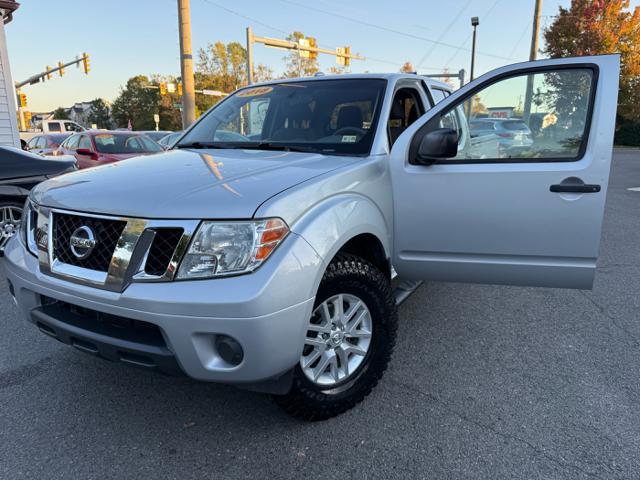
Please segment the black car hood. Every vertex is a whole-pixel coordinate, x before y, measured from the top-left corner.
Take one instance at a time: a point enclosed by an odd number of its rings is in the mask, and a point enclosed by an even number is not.
[[[44,157],[12,147],[4,147],[0,146],[0,180],[8,180],[39,176],[52,176],[62,173],[71,169],[75,163],[75,158],[69,156],[59,157]]]

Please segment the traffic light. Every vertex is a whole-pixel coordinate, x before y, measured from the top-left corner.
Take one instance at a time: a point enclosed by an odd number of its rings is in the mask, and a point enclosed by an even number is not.
[[[349,46],[345,46],[344,49],[344,54],[348,56],[343,57],[344,62],[343,64],[345,67],[350,66],[350,62],[351,58],[347,55],[350,55],[350,48]]]
[[[183,87],[182,83],[178,83],[177,86],[177,92],[178,96],[182,96],[183,94]]]
[[[311,37],[307,37],[308,46],[312,48],[317,48],[317,42],[315,38]],[[309,54],[309,58],[314,60],[318,58],[318,52],[316,51],[310,51]]]
[[[89,73],[90,69],[90,59],[88,54],[87,53],[83,53],[82,61],[83,65],[84,73],[87,74]]]
[[[46,78],[51,81],[52,75],[50,71],[51,67],[47,65],[46,68]]]
[[[31,124],[32,116],[31,112],[27,111],[24,111],[23,113],[25,125],[28,127],[26,128],[30,128]]]
[[[163,82],[162,81],[159,85],[160,96],[161,95],[167,95],[167,84]]]
[[[63,76],[65,72],[64,68],[64,64],[62,62],[58,62],[58,65],[59,69],[58,71],[61,78]]]
[[[300,38],[298,41],[298,45],[302,47],[308,47],[310,46],[308,38]],[[308,50],[304,50],[300,49],[299,52],[299,56],[302,58],[310,58],[310,53]]]
[[[27,98],[26,94],[22,93],[19,93],[18,96],[18,103],[19,107],[23,108],[27,107]]]

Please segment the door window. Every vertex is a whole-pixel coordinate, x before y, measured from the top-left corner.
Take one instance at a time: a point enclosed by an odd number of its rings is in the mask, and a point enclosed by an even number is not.
[[[80,148],[92,150],[92,147],[90,139],[86,135],[82,135],[84,136],[81,136],[77,148]]]
[[[594,80],[592,68],[572,68],[526,74],[519,74],[493,82],[443,113],[427,124],[425,132],[436,128],[451,128],[457,130],[459,137],[458,156],[441,162],[530,161],[567,161],[580,159],[586,145]],[[467,131],[470,139],[462,139]]]
[[[388,124],[388,133],[391,146],[403,132],[424,113],[424,108],[417,90],[413,88],[401,88],[395,93],[392,104]]]
[[[446,94],[444,90],[436,88],[432,88],[431,90],[433,99],[435,103],[438,103],[446,98]]]
[[[75,150],[78,148],[78,144],[80,137],[79,135],[73,135],[64,143],[66,143],[65,148],[71,150]]]
[[[70,132],[78,132],[83,130],[80,126],[73,122],[64,122],[65,131]]]
[[[40,149],[44,149],[47,148],[47,142],[46,137],[42,136],[37,138],[39,139],[38,140],[36,144],[36,148]]]
[[[40,137],[33,137],[28,143],[27,145],[29,149],[33,149],[38,147],[36,147],[38,141]]]
[[[51,132],[61,132],[61,126],[59,122],[51,122],[49,123],[48,124],[48,130]]]

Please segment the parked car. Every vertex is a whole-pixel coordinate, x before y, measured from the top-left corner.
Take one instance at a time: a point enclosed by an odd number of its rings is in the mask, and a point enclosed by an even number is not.
[[[379,382],[392,356],[398,321],[397,305],[423,280],[505,284],[589,289],[593,285],[611,160],[620,64],[618,55],[541,60],[507,66],[481,76],[434,104],[433,90],[449,90],[445,84],[411,74],[358,74],[280,80],[242,88],[201,116],[172,149],[151,158],[134,158],[114,168],[75,172],[67,182],[46,181],[31,192],[24,235],[13,238],[5,249],[4,267],[21,317],[36,325],[44,333],[95,356],[164,372],[181,372],[200,380],[227,383],[272,394],[288,413],[307,420],[324,419],[342,413],[364,399]],[[559,122],[583,127],[570,141],[549,139],[504,159],[472,142],[464,105],[493,100],[516,108],[528,84],[536,85],[536,101],[557,114]],[[234,131],[237,141],[216,141],[218,131]],[[402,363],[394,365],[396,376],[402,377]],[[413,355],[421,355],[417,338]]]
[[[59,134],[46,134],[35,136],[27,143],[26,150],[30,151],[30,152],[42,155],[52,155],[60,146],[63,141],[71,135],[70,133],[61,133]]]
[[[46,158],[14,147],[0,147],[0,256],[8,240],[17,232],[19,224],[22,218],[24,203],[31,189],[38,183],[47,179],[76,169],[74,157],[50,157]]]
[[[68,120],[44,120],[39,122],[36,128],[20,132],[21,146],[24,149],[32,138],[44,134],[50,134],[67,133],[80,132],[85,130],[85,128],[75,122]]]
[[[173,132],[168,134],[161,138],[158,142],[163,148],[167,149],[173,146],[173,145],[180,137],[183,133],[182,131],[177,131],[179,132]]]
[[[58,150],[59,154],[73,155],[78,161],[79,168],[82,169],[118,161],[136,156],[153,154],[163,151],[162,147],[145,135],[137,132],[125,131],[113,131],[95,130],[72,135],[61,144]]]
[[[170,131],[159,131],[153,130],[149,131],[139,131],[135,133],[140,133],[145,135],[150,138],[156,142],[159,142],[159,140],[168,135],[172,133],[174,133]]]
[[[527,149],[533,145],[532,133],[526,123],[521,119],[483,118],[479,118],[469,121],[471,136],[474,138],[488,136],[494,136],[498,144],[501,151],[504,155],[510,155]]]

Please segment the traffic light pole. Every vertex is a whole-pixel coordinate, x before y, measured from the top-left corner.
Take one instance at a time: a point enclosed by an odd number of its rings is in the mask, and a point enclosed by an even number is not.
[[[64,73],[64,68],[81,63],[88,62],[89,55],[85,54],[83,56],[72,61],[63,64],[61,63],[56,67],[52,69],[46,68],[48,69],[44,71],[32,76],[21,82],[16,82],[15,87],[17,91],[22,87],[26,85],[30,85],[38,83],[46,78],[49,78],[51,74],[57,72],[61,72],[61,77]],[[88,73],[87,68],[85,66],[86,73]]]
[[[465,83],[465,70],[461,69],[458,73],[449,73],[433,74],[429,74],[421,75],[430,78],[457,78],[460,83],[459,89],[463,87]]]
[[[36,84],[50,78],[51,74],[56,72],[60,72],[60,76],[64,76],[64,69],[67,67],[78,64],[83,63],[85,72],[88,74],[89,70],[89,55],[85,53],[81,57],[66,63],[59,62],[57,67],[52,69],[47,67],[45,71],[31,76],[23,81],[15,83],[15,91],[18,98],[18,107],[19,129],[21,131],[26,131],[25,113],[24,108],[20,100],[21,90],[23,86]]]
[[[297,42],[257,36],[253,35],[251,27],[247,27],[247,43],[246,47],[247,53],[247,77],[249,85],[253,83],[253,54],[252,45],[255,43],[260,43],[266,46],[288,50],[296,50],[300,53],[305,52],[316,55],[320,53],[335,56],[345,62],[344,65],[348,65],[351,59],[360,60],[366,60],[364,56],[350,53],[349,47],[344,47],[333,50],[317,47],[314,45],[304,45]]]

